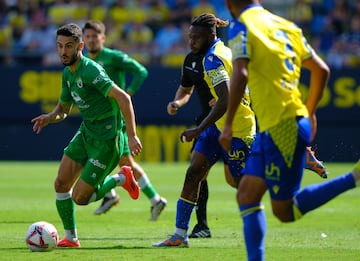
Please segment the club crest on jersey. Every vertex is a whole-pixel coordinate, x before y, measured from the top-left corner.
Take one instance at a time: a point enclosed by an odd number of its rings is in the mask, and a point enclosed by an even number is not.
[[[69,89],[70,87],[70,81],[67,81],[67,85]]]
[[[81,78],[80,77],[77,81],[77,86],[78,88],[82,88],[83,87],[83,83]]]
[[[196,65],[196,62],[192,62],[192,68],[194,69]]]

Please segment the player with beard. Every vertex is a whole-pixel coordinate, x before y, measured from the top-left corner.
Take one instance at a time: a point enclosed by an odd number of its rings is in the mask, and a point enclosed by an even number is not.
[[[201,108],[201,113],[195,120],[196,125],[200,124],[204,118],[208,115],[215,103],[215,99],[211,93],[209,88],[204,78],[203,65],[202,63],[204,55],[203,53],[198,53],[190,52],[185,58],[183,63],[182,70],[181,83],[177,90],[173,101],[169,102],[167,109],[169,115],[175,115],[180,108],[188,102],[194,90],[196,92]],[[197,222],[189,236],[189,238],[211,238],[211,232],[208,225],[207,218],[208,185],[207,180],[205,179],[201,181],[200,186],[198,199],[196,207],[196,214]],[[236,188],[236,186],[229,171],[227,164],[224,164],[225,177],[228,184]],[[198,138],[195,138],[191,151],[192,151]]]
[[[116,186],[121,186],[126,189],[133,199],[138,199],[140,190],[132,173],[131,168],[126,166],[121,168],[119,173],[109,176],[118,163],[124,146],[124,134],[121,130],[125,120],[127,127],[127,134],[130,150],[133,155],[137,155],[143,149],[136,132],[135,116],[130,96],[112,81],[101,66],[90,59],[83,56],[82,52],[84,45],[81,28],[75,24],[69,24],[59,27],[56,34],[57,50],[61,61],[65,66],[62,76],[62,89],[58,103],[52,112],[38,116],[32,119],[33,131],[38,133],[50,123],[57,123],[67,118],[73,104],[77,105],[83,120],[78,130],[65,149],[54,185],[56,194],[56,206],[65,230],[65,237],[57,243],[57,247],[70,247],[77,248],[81,246],[77,234],[74,204],[85,205],[100,199],[107,193]]]
[[[148,74],[146,68],[123,52],[121,51],[103,47],[106,39],[105,30],[106,30],[105,26],[101,21],[91,20],[86,22],[83,28],[84,40],[88,53],[86,56],[100,64],[105,70],[111,79],[121,88],[131,96],[135,95],[141,87]],[[124,135],[124,146],[123,153],[120,159],[119,165],[120,167],[126,165],[131,167],[135,177],[142,191],[150,201],[151,205],[150,212],[151,215],[149,220],[153,221],[157,220],[167,203],[166,199],[160,196],[150,181],[147,175],[140,165],[136,163],[130,152],[126,132],[126,125],[124,124],[122,128]],[[106,212],[113,206],[119,202],[119,197],[114,188],[105,196],[101,205],[94,213],[98,215]],[[126,74],[131,74],[131,81],[127,87],[126,85]]]
[[[211,14],[202,14],[192,20],[189,30],[189,44],[193,53],[203,55],[202,64],[204,72],[204,79],[212,95],[216,101],[209,113],[200,123],[196,128],[188,129],[181,133],[181,139],[190,142],[197,139],[193,149],[190,162],[190,166],[188,167],[181,195],[177,202],[176,223],[176,228],[174,234],[167,239],[161,242],[153,244],[154,247],[188,247],[188,237],[187,232],[189,228],[190,218],[197,201],[200,182],[205,179],[212,166],[220,159],[224,161],[228,166],[235,184],[238,183],[241,177],[241,170],[247,157],[250,145],[253,140],[253,136],[255,132],[255,120],[254,115],[249,105],[249,100],[245,96],[237,114],[237,120],[238,124],[234,133],[231,152],[228,153],[222,149],[218,141],[218,138],[224,122],[228,96],[228,89],[232,70],[231,59],[231,52],[216,35],[216,28],[220,26],[227,26],[227,22],[222,20]]]
[[[191,52],[185,57],[182,68],[181,83],[176,92],[174,99],[168,103],[167,108],[169,115],[175,115],[181,107],[187,104],[194,90],[196,92],[201,108],[201,114],[195,119],[196,125],[199,125],[204,118],[208,115],[215,102],[215,100],[204,78],[204,71],[202,62],[204,55],[203,53],[197,53]],[[197,222],[189,236],[189,238],[207,238],[211,237],[211,233],[207,219],[207,203],[209,196],[209,192],[207,180],[205,179],[201,181],[200,186],[198,199],[195,210],[196,210],[196,214]],[[310,147],[307,147],[306,160],[305,168],[314,172],[323,178],[327,178],[327,174],[326,169],[322,163],[315,156]],[[237,188],[232,178],[227,164],[224,161],[224,171],[226,180],[229,185],[235,188]],[[194,141],[194,145],[197,141],[197,137]]]

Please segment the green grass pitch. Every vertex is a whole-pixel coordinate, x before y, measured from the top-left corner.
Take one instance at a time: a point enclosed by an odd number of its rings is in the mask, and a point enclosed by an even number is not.
[[[100,202],[93,203],[88,206],[76,206],[76,211],[79,237],[82,245],[82,249],[56,249],[50,252],[34,253],[27,249],[24,239],[27,228],[33,222],[44,220],[54,224],[58,230],[59,236],[63,238],[63,229],[55,207],[53,185],[53,181],[57,172],[59,162],[0,162],[0,260],[87,260],[198,260],[247,260],[242,233],[242,225],[235,199],[235,191],[226,184],[221,163],[217,164],[211,171],[209,178],[210,199],[208,205],[208,219],[212,234],[212,239],[190,239],[190,248],[173,248],[167,249],[151,248],[152,243],[163,240],[174,231],[176,204],[182,186],[187,163],[176,163],[142,164],[157,191],[168,200],[168,205],[157,222],[149,222],[150,212],[150,203],[142,193],[138,201],[133,201],[122,188],[117,188],[122,202],[105,215],[98,216],[92,215]],[[297,222],[289,224],[282,224],[272,216],[267,194],[264,199],[266,210],[268,227],[266,241],[266,260],[274,261],[303,260],[329,260],[360,260],[360,189],[354,189],[343,194],[327,204],[307,215]],[[327,163],[331,178],[350,170],[353,164]],[[309,171],[305,171],[303,185],[310,183],[324,182],[324,180]],[[195,223],[195,213],[192,214],[191,229]]]

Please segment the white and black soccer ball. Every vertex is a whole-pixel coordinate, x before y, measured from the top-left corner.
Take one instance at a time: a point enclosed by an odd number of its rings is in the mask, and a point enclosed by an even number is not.
[[[26,233],[26,244],[29,249],[34,252],[39,252],[50,251],[56,247],[58,240],[58,233],[55,227],[51,224],[47,222],[43,221],[39,221],[30,225]]]

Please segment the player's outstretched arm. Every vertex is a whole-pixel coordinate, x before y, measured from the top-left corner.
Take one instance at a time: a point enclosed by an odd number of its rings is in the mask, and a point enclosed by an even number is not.
[[[175,95],[174,100],[169,102],[167,106],[167,111],[169,115],[175,115],[177,112],[177,110],[188,102],[192,94],[193,90],[194,87],[187,88],[180,85]]]
[[[63,120],[67,117],[70,112],[71,108],[71,105],[62,104],[59,101],[53,111],[47,114],[43,114],[32,119],[31,121],[33,124],[33,131],[38,134],[40,133],[42,129],[48,125],[50,123],[55,123],[59,122]]]

